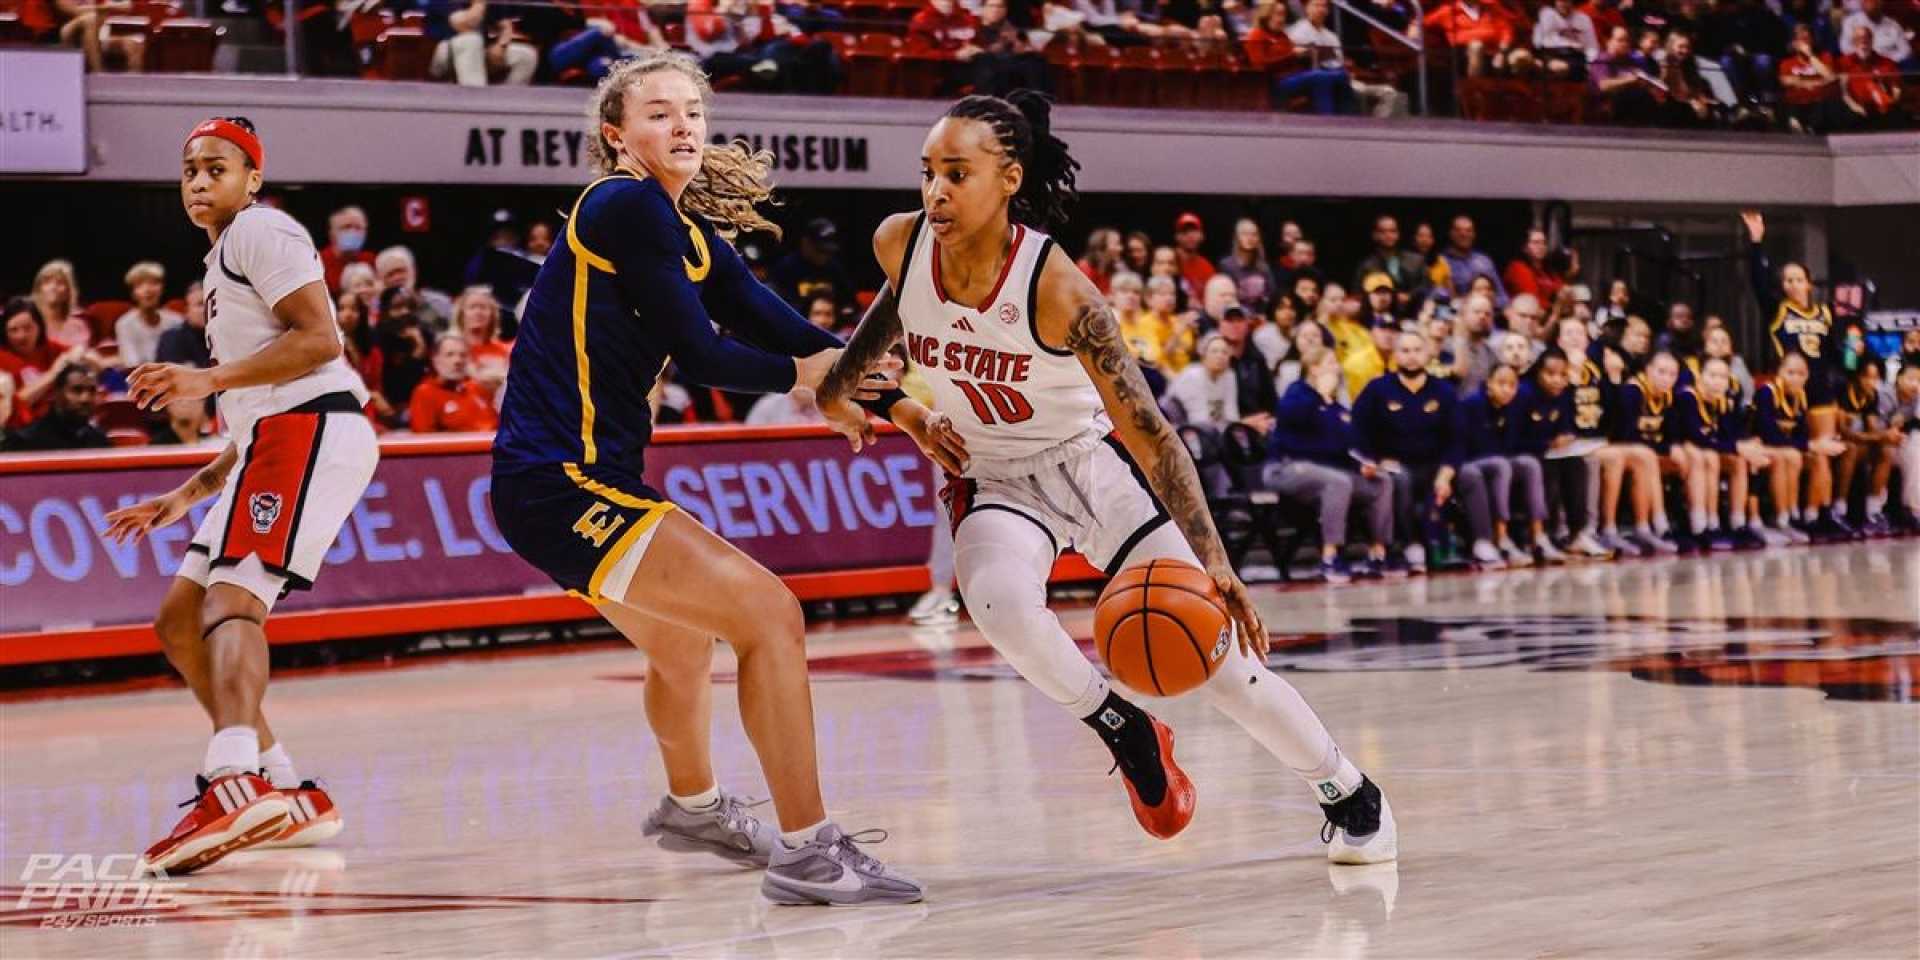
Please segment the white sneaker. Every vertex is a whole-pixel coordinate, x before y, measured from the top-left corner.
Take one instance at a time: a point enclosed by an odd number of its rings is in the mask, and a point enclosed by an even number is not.
[[[1422,544],[1414,544],[1406,547],[1403,554],[1409,572],[1413,574],[1425,574],[1427,570],[1427,563],[1426,552]]]
[[[1793,542],[1791,538],[1781,531],[1757,522],[1750,524],[1749,529],[1757,536],[1770,548],[1788,545]]]
[[[1536,544],[1535,550],[1541,562],[1547,564],[1562,564],[1568,561],[1568,555],[1555,546],[1551,538],[1541,537]]]
[[[1479,540],[1474,542],[1471,552],[1474,562],[1480,567],[1491,570],[1504,569],[1506,565],[1501,553],[1490,541]]]
[[[935,588],[922,595],[908,612],[909,619],[916,624],[927,625],[957,622],[960,606],[959,599],[951,589]]]
[[[1791,524],[1772,528],[1778,533],[1786,537],[1789,543],[1796,545],[1803,545],[1811,542],[1811,538],[1808,534]]]
[[[1581,556],[1592,558],[1605,558],[1611,556],[1612,551],[1601,544],[1590,530],[1583,530],[1568,544],[1568,549],[1571,553]]]
[[[1321,838],[1328,843],[1328,858],[1332,863],[1357,865],[1389,862],[1397,859],[1397,827],[1389,804],[1377,786],[1364,777],[1360,788],[1351,795],[1335,804],[1322,804],[1326,819]]]
[[[1498,549],[1509,567],[1524,567],[1531,566],[1534,560],[1530,553],[1518,547],[1510,537],[1501,538],[1497,545]]]

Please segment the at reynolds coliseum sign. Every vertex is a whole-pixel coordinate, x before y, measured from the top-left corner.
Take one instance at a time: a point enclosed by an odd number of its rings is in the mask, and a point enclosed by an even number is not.
[[[710,131],[709,140],[713,144],[744,143],[753,151],[765,151],[772,157],[772,169],[780,172],[852,177],[866,174],[870,170],[871,148],[868,136],[792,130],[775,124]],[[586,133],[583,126],[526,126],[474,125],[465,130],[461,166],[529,170],[561,169],[586,171]]]
[[[929,463],[904,436],[891,435],[856,456],[839,437],[808,437],[660,444],[648,451],[647,479],[685,511],[779,574],[923,564],[929,551],[939,479]],[[137,544],[117,544],[103,537],[106,512],[172,488],[195,467],[7,474],[0,498],[0,633],[139,623],[151,617],[205,507]],[[384,457],[373,482],[330,550],[314,591],[293,593],[276,609],[340,608],[427,599],[516,595],[558,590],[549,580],[517,558],[497,531],[490,504],[489,454],[482,452]]]

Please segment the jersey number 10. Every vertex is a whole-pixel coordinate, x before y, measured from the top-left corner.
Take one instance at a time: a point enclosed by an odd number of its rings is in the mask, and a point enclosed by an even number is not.
[[[966,397],[978,419],[984,424],[991,425],[996,423],[1011,424],[1024,422],[1032,418],[1035,412],[1030,402],[1018,391],[1001,383],[987,383],[977,384],[955,379],[954,384]]]

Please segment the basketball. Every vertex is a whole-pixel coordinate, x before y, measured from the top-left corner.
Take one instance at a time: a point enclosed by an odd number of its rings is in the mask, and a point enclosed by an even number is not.
[[[1201,568],[1181,561],[1158,559],[1123,569],[1105,588],[1096,606],[1094,635],[1100,657],[1117,681],[1134,690],[1159,696],[1177,696],[1198,687],[1211,677],[1235,640],[1232,622],[1222,598],[1213,581]]]

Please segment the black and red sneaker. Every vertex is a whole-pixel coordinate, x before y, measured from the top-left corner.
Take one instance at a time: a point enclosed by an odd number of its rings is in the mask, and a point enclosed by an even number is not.
[[[1157,838],[1170,839],[1182,831],[1191,821],[1196,807],[1196,792],[1193,783],[1173,759],[1173,730],[1157,719],[1150,717],[1158,748],[1151,757],[1141,757],[1139,762],[1156,764],[1158,777],[1133,769],[1132,762],[1123,757],[1118,759],[1134,814],[1143,829]],[[1136,786],[1136,780],[1145,781],[1142,786]],[[1156,785],[1158,796],[1154,796]]]

